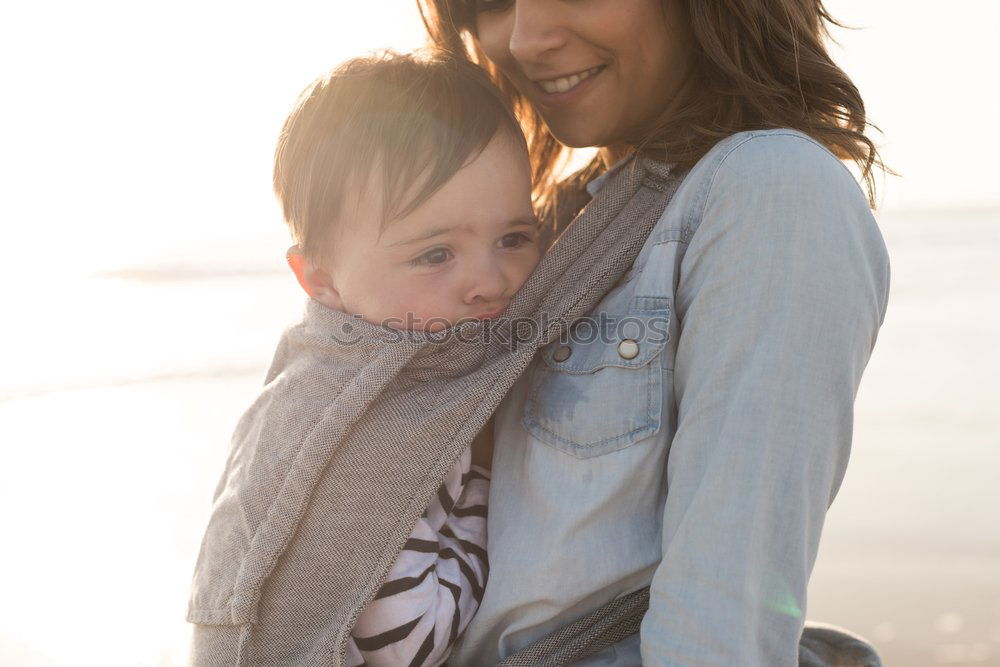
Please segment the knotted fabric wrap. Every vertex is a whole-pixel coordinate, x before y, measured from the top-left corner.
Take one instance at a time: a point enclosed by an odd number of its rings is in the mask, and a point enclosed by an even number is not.
[[[558,338],[577,319],[592,310],[632,264],[680,182],[671,166],[636,156],[621,167],[554,244],[513,299],[502,320],[465,322],[438,333],[409,332],[373,324],[309,301],[303,322],[285,331],[266,378],[264,390],[238,423],[194,574],[188,616],[195,626],[191,661],[199,665],[343,665],[349,632],[389,571],[412,528],[453,464],[482,428],[539,348]],[[590,652],[606,644],[590,641]]]
[[[540,639],[498,663],[497,667],[556,667],[572,664],[639,631],[642,619],[649,603],[649,587],[645,587],[614,600]],[[833,625],[807,622],[800,637],[798,667],[882,667],[881,659],[873,646],[860,636]]]

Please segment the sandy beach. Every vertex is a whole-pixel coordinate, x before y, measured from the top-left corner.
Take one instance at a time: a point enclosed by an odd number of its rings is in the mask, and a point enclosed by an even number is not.
[[[167,261],[74,280],[56,302],[15,296],[16,325],[5,332],[0,387],[0,432],[5,460],[0,491],[7,542],[0,563],[7,578],[0,613],[0,665],[183,665],[188,632],[184,617],[187,588],[213,492],[234,423],[258,389],[282,328],[297,319],[303,298],[281,262],[281,249],[263,243],[242,247],[224,271]],[[1000,665],[1000,352],[1000,210],[891,213],[879,216],[893,265],[889,311],[857,398],[852,461],[842,489],[830,512],[810,590],[808,618],[848,627],[874,641],[888,666]]]

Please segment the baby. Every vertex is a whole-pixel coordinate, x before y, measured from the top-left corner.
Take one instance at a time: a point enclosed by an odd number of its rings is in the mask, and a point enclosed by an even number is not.
[[[286,121],[276,151],[274,186],[297,246],[288,253],[289,263],[310,298],[322,305],[386,327],[436,332],[468,319],[498,318],[541,258],[540,229],[532,208],[530,171],[524,137],[505,100],[478,68],[442,57],[389,56],[352,60],[309,86]],[[364,609],[348,640],[348,665],[439,665],[446,660],[453,644],[478,608],[489,571],[486,555],[486,514],[492,441],[489,424],[453,468],[414,529],[374,600]]]

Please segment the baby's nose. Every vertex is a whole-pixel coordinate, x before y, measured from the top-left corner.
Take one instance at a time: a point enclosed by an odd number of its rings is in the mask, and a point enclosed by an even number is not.
[[[466,295],[466,302],[471,304],[479,302],[490,305],[507,300],[510,282],[504,271],[497,265],[491,263],[479,267],[475,270],[470,283],[470,287]]]

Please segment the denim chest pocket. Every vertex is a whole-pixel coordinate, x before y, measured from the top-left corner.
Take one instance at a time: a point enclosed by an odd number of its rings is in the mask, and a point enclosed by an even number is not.
[[[532,365],[521,424],[538,440],[577,458],[588,458],[623,449],[659,431],[661,426],[663,369],[658,360],[670,336],[669,326],[672,309],[668,298],[634,297],[632,306],[624,316],[616,320],[595,317],[576,322],[567,340],[553,342],[543,349]]]

